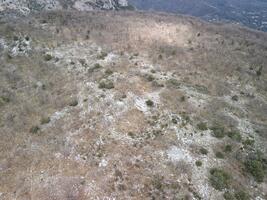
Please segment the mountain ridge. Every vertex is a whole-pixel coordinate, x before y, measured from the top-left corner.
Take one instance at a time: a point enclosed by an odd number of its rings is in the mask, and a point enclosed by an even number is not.
[[[28,14],[31,12],[37,12],[51,10],[76,10],[81,11],[104,10],[112,10],[127,9],[128,7],[128,1],[126,0],[1,0],[0,3],[0,11],[5,11],[9,10],[13,11],[17,11],[23,14]]]

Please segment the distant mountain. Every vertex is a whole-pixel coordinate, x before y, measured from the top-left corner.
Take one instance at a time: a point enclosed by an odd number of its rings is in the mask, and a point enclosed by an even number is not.
[[[200,17],[208,21],[224,21],[238,23],[248,26],[248,27],[264,31],[267,31],[267,1],[265,0],[207,0],[129,0],[129,3],[133,5],[138,9],[145,10],[150,10],[170,12],[174,13],[185,14]]]
[[[44,10],[70,9],[78,10],[83,11],[96,10],[117,10],[123,8],[127,8],[128,4],[127,0],[0,0],[0,11],[13,10],[26,14],[37,11],[38,12]]]

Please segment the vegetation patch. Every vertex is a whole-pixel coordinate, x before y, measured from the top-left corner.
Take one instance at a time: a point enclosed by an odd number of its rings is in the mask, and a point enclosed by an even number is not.
[[[224,154],[221,152],[216,152],[216,154],[215,152],[216,158],[223,159],[224,158]]]
[[[253,146],[255,142],[255,140],[253,139],[248,138],[242,142],[244,146]]]
[[[240,142],[242,140],[241,133],[240,135],[239,131],[231,131],[227,133],[228,137],[229,137],[234,140]]]
[[[151,82],[155,79],[153,75],[149,74],[145,75],[146,80],[150,82]]]
[[[220,190],[220,191],[224,189],[229,187],[231,179],[231,176],[223,170],[221,169],[216,168],[212,168],[210,171],[210,175],[209,179],[211,184],[216,190]]]
[[[30,133],[36,134],[40,129],[39,126],[34,126],[30,128]]]
[[[223,138],[225,136],[225,132],[224,127],[223,127],[219,125],[216,125],[210,128],[213,132],[213,136],[217,138]]]
[[[104,60],[105,58],[108,54],[106,52],[102,52],[96,57],[99,59]]]
[[[235,192],[235,196],[236,200],[250,200],[250,195],[246,192],[242,190],[240,191]]]
[[[202,147],[200,150],[200,153],[204,155],[207,155],[208,154],[208,150]]]
[[[197,128],[202,131],[204,131],[208,129],[207,126],[207,124],[203,122],[201,122],[197,124]]]
[[[152,107],[154,106],[154,102],[151,100],[147,100],[146,103],[147,106]]]
[[[175,79],[169,79],[168,81],[167,79],[167,84],[168,86],[176,88],[180,88],[181,83],[177,80]]]
[[[0,106],[6,105],[5,104],[10,102],[10,99],[7,97],[3,96],[1,97],[0,98]]]
[[[110,69],[106,69],[108,70],[105,70],[105,74],[108,75],[114,74],[112,73],[114,72]]]
[[[199,160],[195,162],[196,166],[198,167],[202,166],[202,162]]]
[[[232,146],[230,145],[226,145],[224,148],[224,152],[227,153],[233,152],[232,151]]]
[[[102,68],[102,67],[99,63],[95,63],[97,64],[94,64],[94,66],[88,69],[88,72],[92,72],[98,69]]]
[[[260,183],[263,182],[266,172],[267,165],[267,161],[264,157],[263,159],[263,153],[258,151],[254,154],[248,156],[244,164],[247,171],[248,172],[253,176],[256,181]]]
[[[99,84],[98,88],[99,87],[101,89],[113,89],[114,87],[114,83],[112,81],[108,80],[102,80]]]
[[[51,120],[50,117],[46,117],[41,119],[41,124],[43,125],[44,124],[48,124],[50,121]]]
[[[69,104],[69,106],[70,106],[74,107],[78,105],[78,101],[75,99],[76,100],[72,100]]]
[[[53,60],[51,59],[53,58],[52,55],[48,54],[47,54],[44,55],[44,60],[47,61]]]
[[[235,200],[235,198],[234,194],[228,191],[226,191],[223,195],[224,199],[227,200]]]

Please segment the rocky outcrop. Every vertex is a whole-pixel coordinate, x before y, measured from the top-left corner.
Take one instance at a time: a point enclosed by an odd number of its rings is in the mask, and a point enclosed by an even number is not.
[[[24,14],[27,14],[31,12],[37,12],[45,10],[57,10],[66,9],[71,10],[71,9],[83,11],[98,10],[116,10],[123,9],[128,7],[128,1],[126,0],[0,0],[0,12],[6,11],[8,10],[17,11]]]

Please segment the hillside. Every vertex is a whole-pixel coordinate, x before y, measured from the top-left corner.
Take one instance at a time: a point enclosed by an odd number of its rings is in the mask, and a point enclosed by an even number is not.
[[[13,11],[24,14],[28,14],[31,12],[36,12],[54,10],[77,10],[81,11],[102,10],[113,10],[126,9],[128,8],[128,4],[127,0],[0,0],[0,12],[7,11]]]
[[[254,199],[261,200],[266,199],[267,103],[267,34],[231,25],[215,25],[189,17],[154,13],[99,11],[86,12],[72,11],[50,11],[17,18],[4,17],[0,18],[0,192],[0,199],[7,200],[58,200],[73,199],[77,200],[114,199],[133,200],[160,199],[234,199],[238,200]]]

